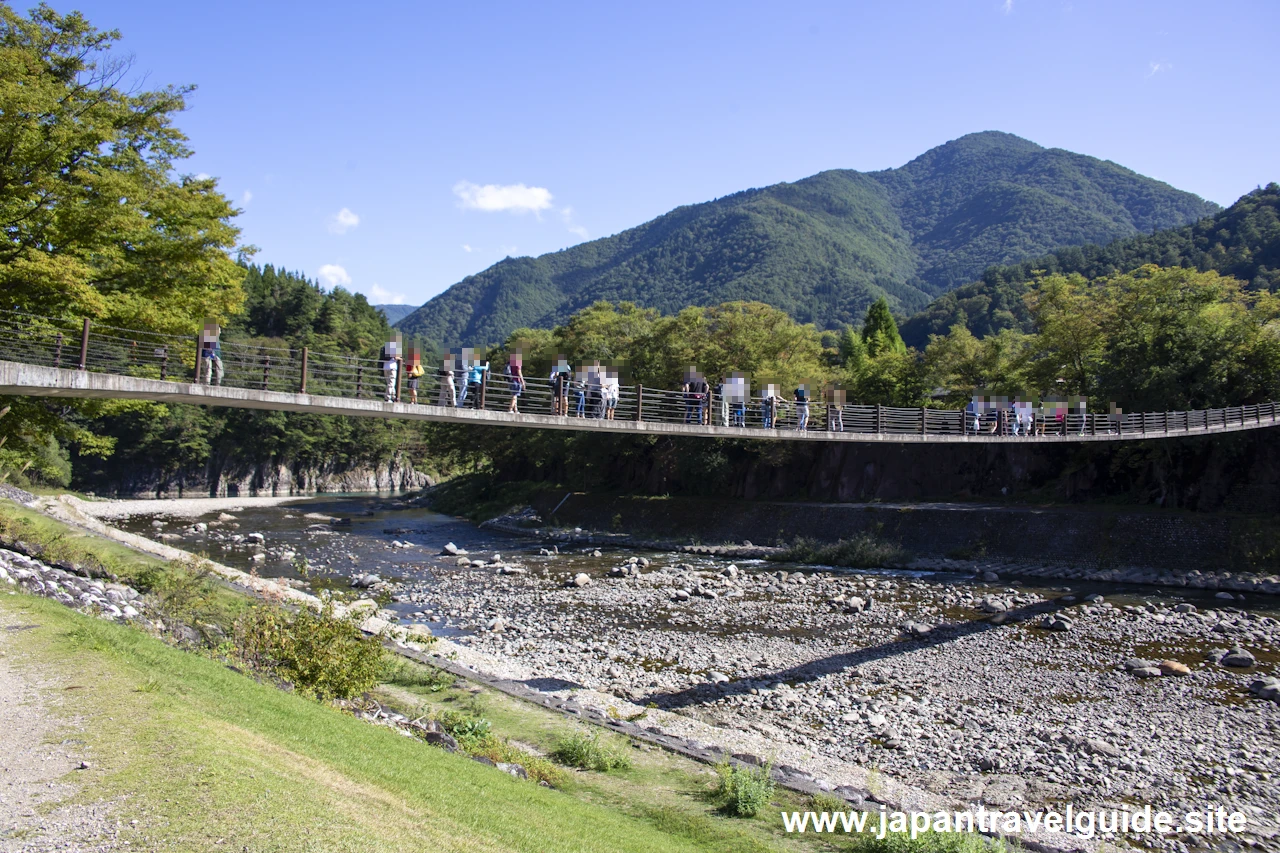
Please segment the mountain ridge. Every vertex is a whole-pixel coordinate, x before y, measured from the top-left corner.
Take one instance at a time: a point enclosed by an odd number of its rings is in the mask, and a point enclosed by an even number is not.
[[[1011,134],[989,131],[963,136],[928,151],[899,168],[870,172],[834,168],[794,181],[740,191],[708,202],[684,205],[623,232],[536,257],[508,258],[457,283],[396,323],[400,330],[444,346],[497,343],[518,327],[550,327],[597,300],[630,301],[671,313],[685,307],[742,299],[762,301],[827,329],[858,322],[870,303],[882,295],[898,313],[917,313],[938,295],[978,278],[986,268],[1037,256],[1062,246],[1106,242],[1160,228],[1188,224],[1220,209],[1216,205],[1107,161],[1039,145]]]

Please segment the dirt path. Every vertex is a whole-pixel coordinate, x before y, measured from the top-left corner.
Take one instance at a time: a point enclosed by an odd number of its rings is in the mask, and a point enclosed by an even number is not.
[[[117,849],[117,828],[107,803],[59,805],[76,794],[78,780],[71,774],[93,772],[75,770],[87,757],[84,743],[64,721],[55,719],[49,712],[59,704],[61,685],[38,678],[14,651],[10,636],[26,627],[16,614],[0,602],[0,853],[33,853],[57,850],[104,851]]]

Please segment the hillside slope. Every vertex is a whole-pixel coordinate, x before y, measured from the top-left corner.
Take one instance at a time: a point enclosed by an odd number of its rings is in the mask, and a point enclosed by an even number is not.
[[[825,329],[859,321],[869,303],[883,295],[899,313],[919,310],[940,293],[979,276],[986,267],[1034,256],[1061,246],[1101,242],[1183,224],[1216,212],[1218,206],[1106,161],[1038,145],[1007,133],[987,132],[969,135],[935,148],[900,168],[868,173],[839,169],[678,209],[613,236],[537,257],[509,258],[453,286],[395,324],[404,331],[440,344],[493,343],[520,326],[549,327],[596,300],[630,300],[671,313],[684,307],[739,299],[763,301]]]
[[[901,333],[908,346],[924,347],[930,334],[945,334],[953,325],[964,324],[979,338],[1011,327],[1031,331],[1030,315],[1022,298],[1038,271],[1069,274],[1078,273],[1090,279],[1125,272],[1146,264],[1211,270],[1240,279],[1259,291],[1280,289],[1280,185],[1273,183],[1247,194],[1227,209],[1192,224],[1100,245],[1095,244],[1065,248],[1020,263],[987,268],[979,279],[945,294],[901,325]]]

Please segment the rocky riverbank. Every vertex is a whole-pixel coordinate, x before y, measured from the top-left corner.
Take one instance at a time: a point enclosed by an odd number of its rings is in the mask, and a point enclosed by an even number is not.
[[[444,555],[433,568],[433,582],[397,584],[396,599],[470,631],[472,648],[525,664],[543,677],[675,711],[727,730],[750,730],[880,772],[942,796],[958,808],[978,799],[995,808],[1073,802],[1079,808],[1139,802],[1176,813],[1219,802],[1255,815],[1255,837],[1277,842],[1275,766],[1280,756],[1280,709],[1271,677],[1280,661],[1280,623],[1228,592],[1207,600],[1151,590],[1114,589],[1117,600],[1084,587],[1033,588],[995,576],[904,575],[879,572],[769,571],[767,566],[677,555],[639,558],[590,546],[519,554]],[[1181,849],[1195,839],[1168,840],[1169,849]]]

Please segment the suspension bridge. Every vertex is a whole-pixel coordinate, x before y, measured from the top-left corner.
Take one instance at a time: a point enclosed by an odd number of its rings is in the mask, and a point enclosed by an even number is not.
[[[599,396],[585,392],[580,415],[576,391],[569,392],[568,414],[559,414],[551,379],[526,376],[517,412],[508,412],[513,389],[508,377],[486,371],[461,402],[453,404],[467,379],[459,369],[453,395],[442,372],[428,368],[414,395],[402,368],[389,381],[378,359],[231,342],[221,343],[223,375],[219,385],[203,381],[197,370],[198,337],[161,334],[0,310],[0,394],[60,398],[138,399],[160,402],[322,414],[613,433],[705,436],[800,441],[989,443],[1014,441],[1073,442],[1133,440],[1216,434],[1276,426],[1280,405],[1274,402],[1229,408],[1119,414],[1067,413],[1039,420],[1032,435],[1014,436],[1008,410],[994,411],[976,427],[962,410],[853,405],[814,400],[802,411],[794,402],[721,401],[712,394],[698,405],[683,392],[637,385],[620,386],[610,418]]]

